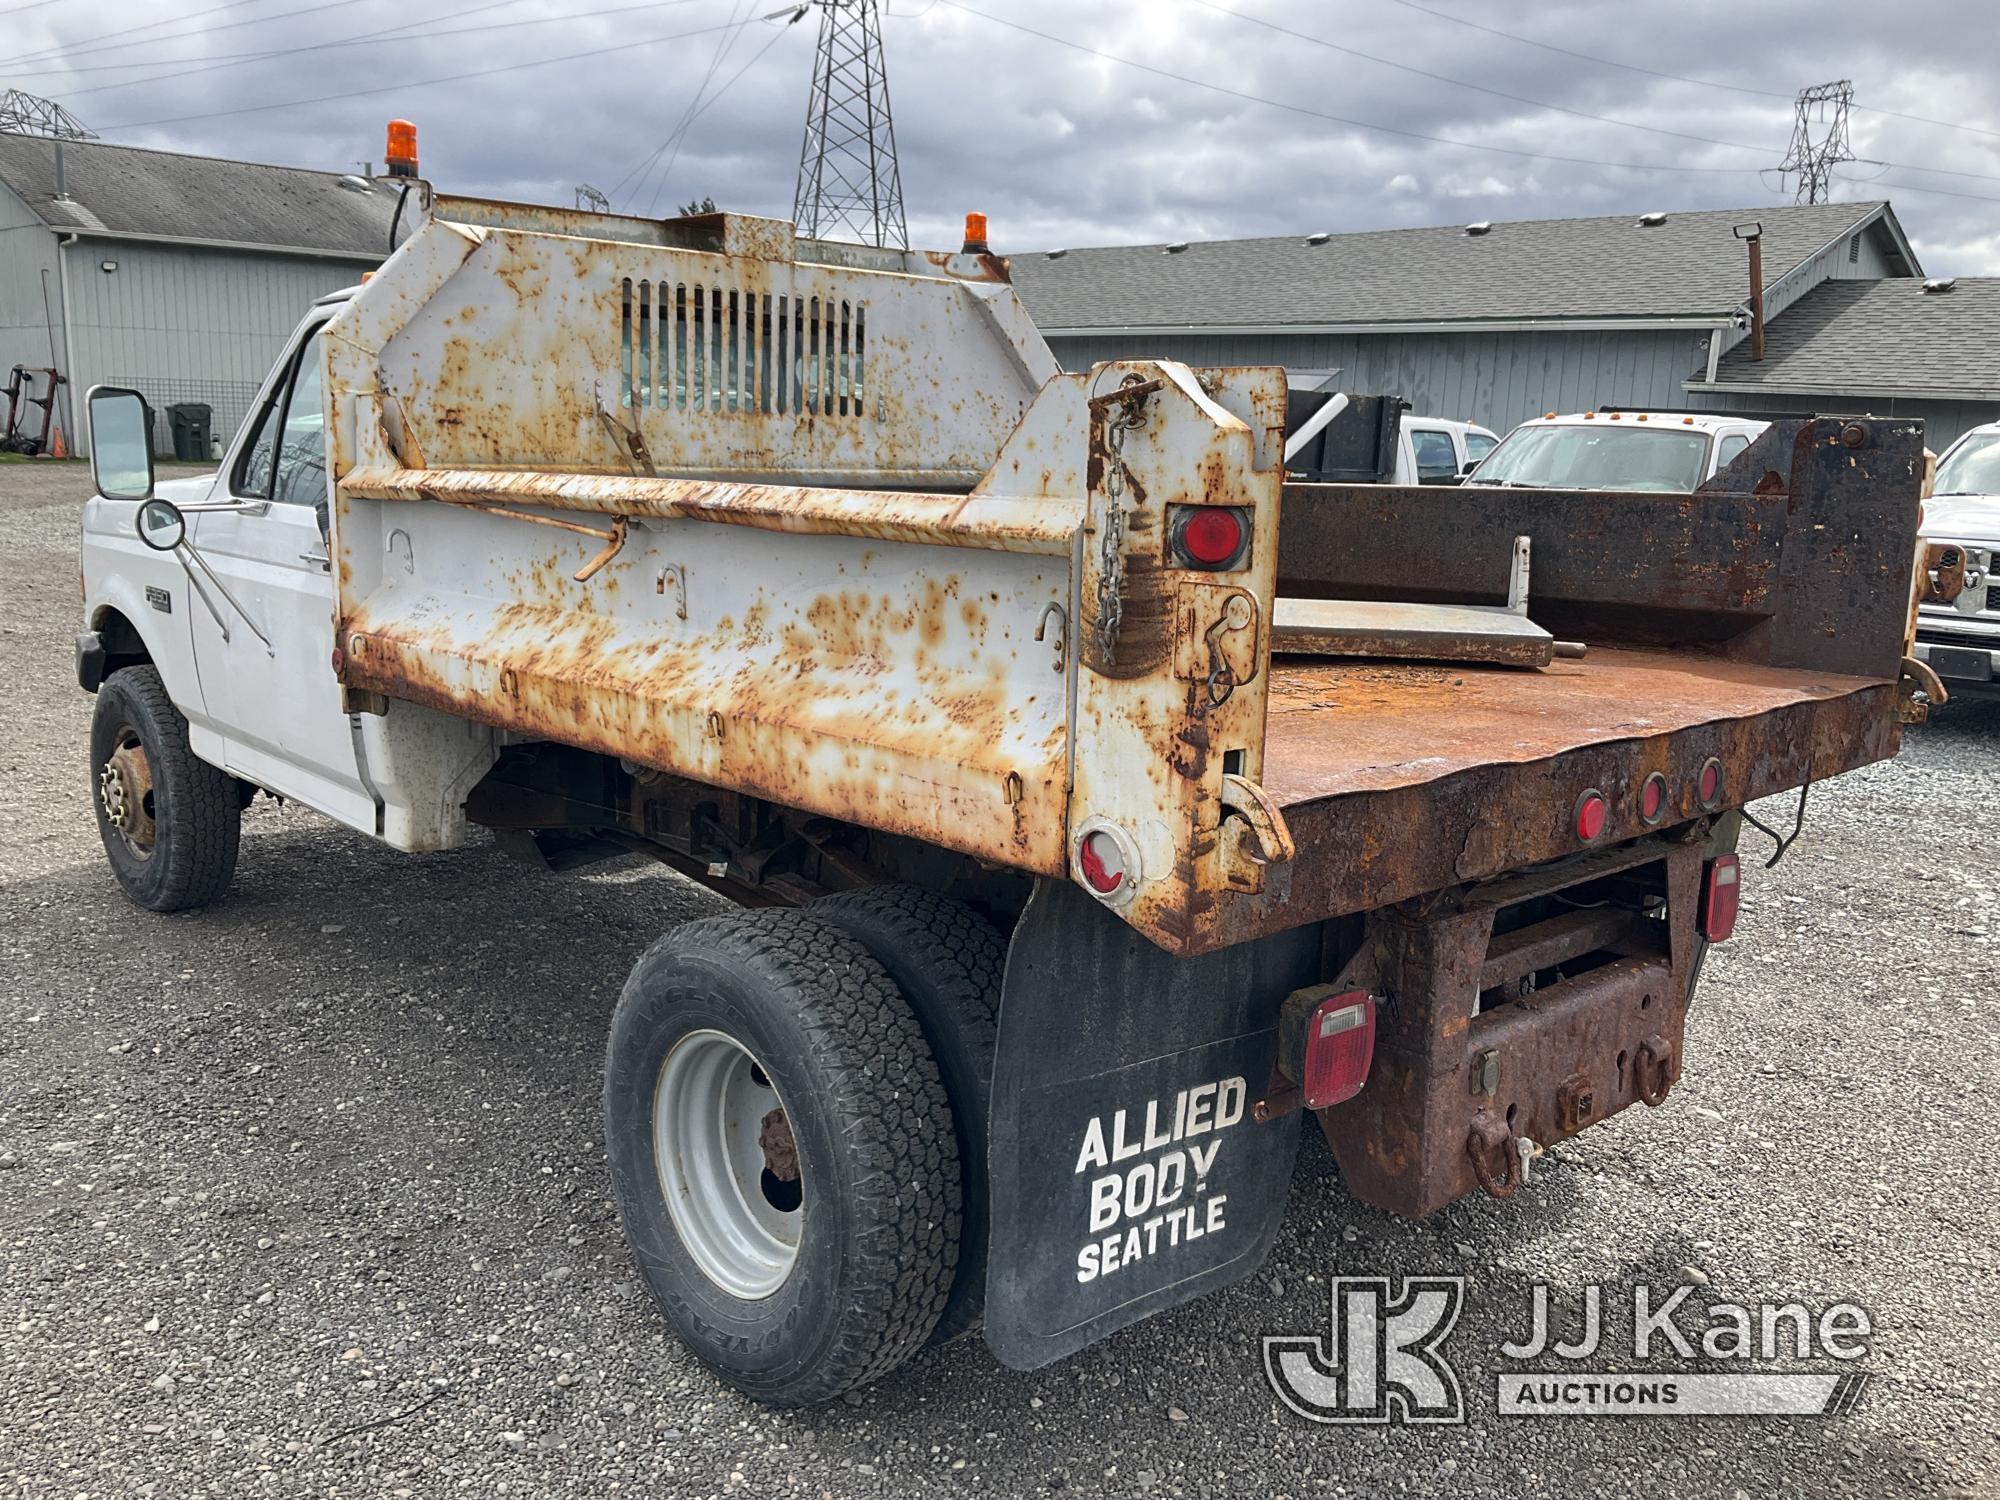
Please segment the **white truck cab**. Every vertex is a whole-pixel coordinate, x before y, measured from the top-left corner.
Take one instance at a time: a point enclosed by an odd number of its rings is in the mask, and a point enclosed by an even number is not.
[[[297,800],[365,833],[378,833],[377,806],[356,760],[356,726],[342,709],[339,683],[327,668],[333,645],[334,587],[328,548],[327,454],[320,330],[353,293],[344,291],[319,299],[296,329],[216,473],[159,483],[153,493],[184,516],[186,547],[161,550],[141,539],[135,523],[144,501],[101,492],[85,505],[82,558],[91,629],[79,641],[79,677],[108,676],[128,657],[149,656],[170,696],[187,719],[189,746],[198,759],[246,784]],[[99,417],[98,441],[112,450],[99,465],[121,461],[135,474],[144,462],[145,429],[124,433]],[[136,809],[144,797],[135,792],[125,802]]]
[[[1467,483],[1565,489],[1691,492],[1726,467],[1770,425],[1761,420],[1669,412],[1593,411],[1574,414],[1552,414],[1520,424],[1480,463]]]
[[[1921,536],[1928,544],[1956,548],[1964,584],[1949,602],[1927,601],[1920,606],[1914,654],[1936,672],[1954,695],[1989,695],[2000,691],[2000,581],[1993,576],[1994,559],[2000,555],[2000,421],[1973,428],[1959,437],[1938,460],[1935,488],[1925,505]]]
[[[1452,482],[1469,472],[1499,445],[1500,439],[1493,431],[1473,423],[1442,418],[1405,415],[1402,420],[1396,484],[1427,484]]]

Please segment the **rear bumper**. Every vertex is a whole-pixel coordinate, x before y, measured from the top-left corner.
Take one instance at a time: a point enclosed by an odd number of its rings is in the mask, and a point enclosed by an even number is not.
[[[1647,839],[1538,873],[1489,882],[1432,914],[1375,917],[1345,980],[1389,996],[1378,1021],[1375,1059],[1367,1084],[1353,1100],[1320,1113],[1321,1122],[1349,1188],[1365,1203],[1409,1217],[1421,1217],[1481,1188],[1497,1198],[1511,1196],[1522,1179],[1522,1153],[1569,1137],[1635,1103],[1660,1104],[1680,1076],[1685,1018],[1697,953],[1696,909],[1708,843]],[[1604,898],[1611,882],[1665,894],[1665,912],[1626,910]],[[1590,883],[1589,900],[1564,897],[1581,883]]]
[[[1919,638],[1914,646],[1917,659],[1928,664],[1954,695],[1964,693],[1970,695],[2000,693],[2000,651],[1977,643]]]

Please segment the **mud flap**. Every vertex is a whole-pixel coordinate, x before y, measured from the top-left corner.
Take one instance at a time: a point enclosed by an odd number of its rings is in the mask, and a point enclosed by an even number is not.
[[[1246,1277],[1263,1262],[1282,1220],[1297,1149],[1300,1114],[1255,1124],[1250,1108],[1265,1090],[1275,1052],[1277,1011],[1284,995],[1317,979],[1320,935],[1312,926],[1184,961],[1165,954],[1074,885],[1043,879],[1038,884],[1012,939],[1003,989],[989,1138],[990,1242],[985,1338],[1001,1362],[1021,1370],[1045,1365],[1140,1319]]]

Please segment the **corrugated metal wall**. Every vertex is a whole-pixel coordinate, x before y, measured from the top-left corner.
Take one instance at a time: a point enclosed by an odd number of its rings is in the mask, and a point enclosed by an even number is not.
[[[128,385],[143,392],[158,413],[164,439],[166,406],[198,401],[212,407],[212,429],[226,445],[247,412],[258,388],[286,339],[316,297],[359,281],[364,265],[294,256],[86,239],[67,249],[79,392],[101,382]],[[101,269],[106,261],[116,262],[115,272]]]
[[[1541,332],[1512,334],[1099,336],[1051,339],[1052,348],[1066,369],[1083,369],[1102,359],[1165,356],[1198,365],[1276,364],[1293,369],[1340,369],[1336,387],[1358,393],[1400,395],[1411,402],[1414,413],[1477,422],[1503,434],[1519,422],[1550,410],[1575,411],[1603,405],[1681,407],[1691,404],[1682,382],[1706,369],[1706,334],[1695,330],[1637,330],[1602,332]]]
[[[56,327],[54,364],[59,368],[66,362],[61,350],[60,315],[53,235],[14,193],[0,187],[0,386],[14,365],[47,366],[51,364],[50,318]],[[38,432],[40,412],[31,410],[22,417]],[[45,312],[43,272],[47,271],[47,308]],[[5,401],[0,398],[0,424],[5,420]],[[44,389],[38,380],[37,394]]]

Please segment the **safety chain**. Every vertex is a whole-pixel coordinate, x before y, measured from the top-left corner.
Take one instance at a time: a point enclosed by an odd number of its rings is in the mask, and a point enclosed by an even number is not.
[[[1144,425],[1143,399],[1159,385],[1129,374],[1117,394],[1092,404],[1101,413],[1105,426],[1105,444],[1108,461],[1104,481],[1108,509],[1100,541],[1099,574],[1096,585],[1094,637],[1100,660],[1108,664],[1112,659],[1122,616],[1123,548],[1126,526],[1125,503],[1128,474],[1122,451],[1126,433]],[[1115,414],[1108,409],[1115,404]]]

